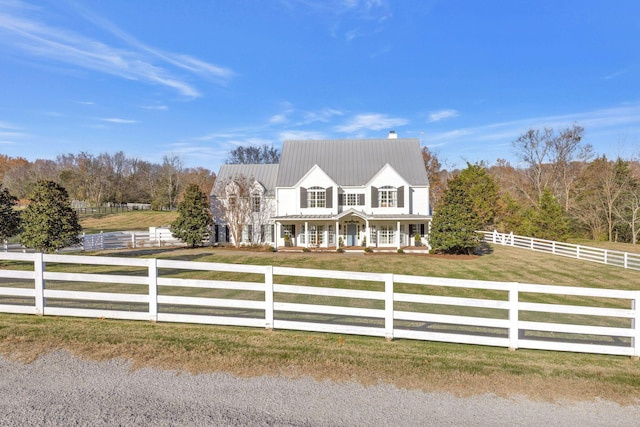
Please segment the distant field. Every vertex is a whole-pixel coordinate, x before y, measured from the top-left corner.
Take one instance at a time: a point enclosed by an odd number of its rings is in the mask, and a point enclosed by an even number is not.
[[[102,232],[121,231],[146,230],[150,227],[169,226],[177,217],[177,212],[154,211],[132,211],[123,213],[111,214],[84,215],[80,216],[80,223],[85,233],[90,234]]]

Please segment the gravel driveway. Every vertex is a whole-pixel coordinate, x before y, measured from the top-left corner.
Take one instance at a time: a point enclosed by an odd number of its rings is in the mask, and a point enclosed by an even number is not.
[[[37,425],[51,426],[74,425],[201,426],[205,425],[226,426],[254,425],[279,426],[355,426],[474,425],[509,426],[521,425],[622,426],[636,426],[640,424],[640,406],[622,406],[609,402],[552,403],[531,401],[523,398],[504,399],[489,395],[460,398],[444,393],[429,393],[399,389],[388,385],[366,387],[352,383],[317,382],[311,379],[290,379],[279,377],[240,378],[221,373],[195,375],[150,369],[130,371],[130,364],[122,360],[102,362],[87,361],[63,351],[55,351],[30,364],[23,364],[0,357],[0,426]]]

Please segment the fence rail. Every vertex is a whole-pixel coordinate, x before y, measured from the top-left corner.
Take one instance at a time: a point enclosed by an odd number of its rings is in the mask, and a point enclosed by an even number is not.
[[[617,251],[591,247],[541,239],[529,237],[518,236],[511,233],[508,234],[495,231],[481,231],[485,242],[526,249],[548,253],[593,262],[634,270],[640,270],[640,254]]]
[[[95,234],[81,234],[81,244],[76,246],[63,249],[63,251],[78,251],[76,250],[91,251],[151,247],[178,246],[185,246],[184,242],[172,236],[170,229],[165,227],[150,227],[149,231],[130,231],[102,232]],[[28,249],[17,243],[9,243],[5,240],[1,248],[6,252],[13,251],[11,252],[19,251],[26,252]]]
[[[599,289],[452,279],[405,275],[292,268],[287,267],[225,264],[158,259],[141,259],[31,253],[0,253],[0,312],[45,315],[68,316],[227,325],[349,334],[505,347],[595,353],[640,357],[640,315],[637,309],[640,291]]]

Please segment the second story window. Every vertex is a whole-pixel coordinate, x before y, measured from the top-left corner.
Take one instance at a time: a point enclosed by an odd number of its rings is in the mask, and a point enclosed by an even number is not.
[[[397,188],[390,186],[384,186],[378,189],[379,202],[378,207],[397,207]]]
[[[326,208],[326,190],[321,187],[312,187],[307,190],[307,207],[312,208]]]
[[[252,196],[252,212],[261,212],[261,198],[259,195],[256,195]]]

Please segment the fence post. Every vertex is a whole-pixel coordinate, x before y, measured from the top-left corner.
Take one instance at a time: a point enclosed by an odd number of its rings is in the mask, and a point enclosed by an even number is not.
[[[519,319],[519,310],[518,306],[519,296],[519,283],[516,282],[511,284],[509,291],[509,334],[508,332],[509,340],[509,350],[515,351],[518,347],[519,331],[518,325]]]
[[[389,341],[393,340],[394,334],[394,276],[391,272],[391,274],[384,274],[385,284],[385,338]]]
[[[132,248],[135,249],[136,247],[136,237],[135,232],[131,232],[132,244]]]
[[[497,237],[498,233],[497,230],[494,229],[492,236],[493,238],[493,244],[496,244],[497,242]]]
[[[580,259],[580,246],[578,245],[576,245],[576,259]]]
[[[149,298],[149,320],[155,323],[158,319],[158,276],[157,259],[153,258],[149,259],[148,272]]]
[[[100,246],[101,250],[104,250],[104,235],[102,229],[100,232]]]
[[[603,255],[603,261],[606,266],[608,263],[608,251],[609,250],[605,249]]]
[[[265,269],[265,329],[274,329],[274,294],[273,271],[273,266],[266,266]]]
[[[631,326],[634,331],[634,336],[632,339],[632,343],[634,354],[634,359],[640,358],[640,314],[639,307],[638,303],[640,299],[640,291],[633,291],[634,296],[632,302],[632,310],[634,310],[634,317],[631,322]]]
[[[35,305],[36,315],[43,315],[45,314],[44,310],[46,302],[45,303],[44,294],[45,285],[44,278],[44,271],[45,267],[42,253],[34,253],[34,257],[35,289]]]
[[[628,266],[628,253],[626,252],[624,252],[624,268],[627,268]]]

